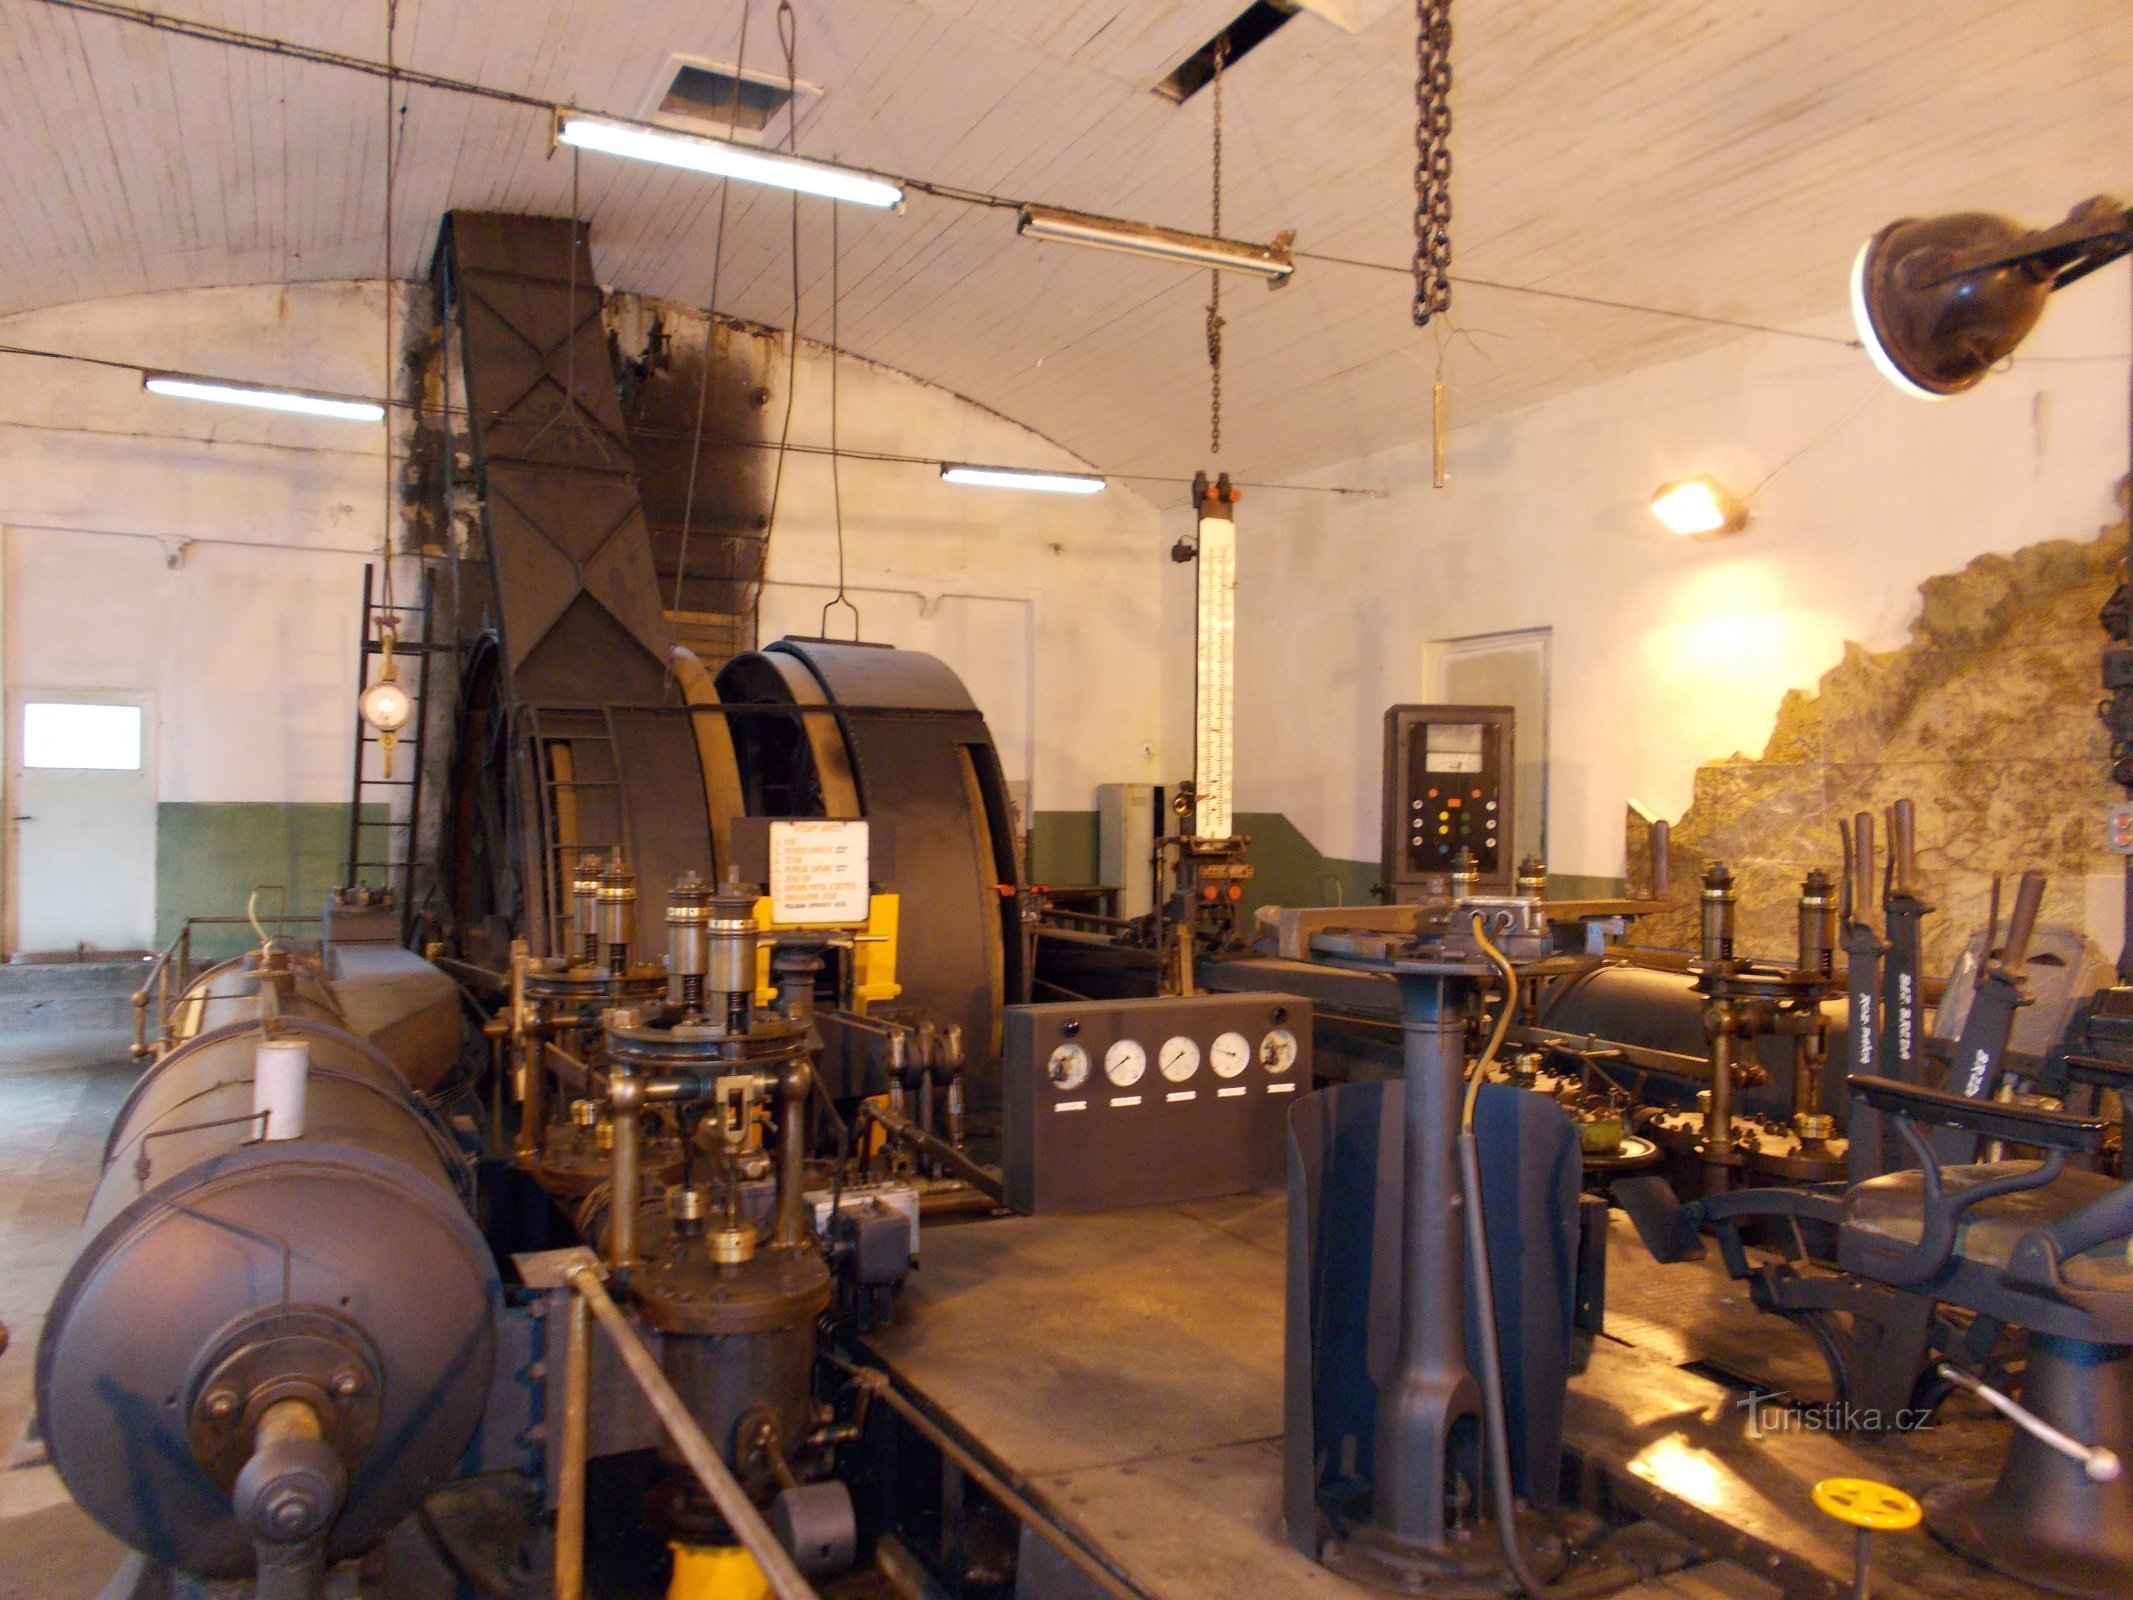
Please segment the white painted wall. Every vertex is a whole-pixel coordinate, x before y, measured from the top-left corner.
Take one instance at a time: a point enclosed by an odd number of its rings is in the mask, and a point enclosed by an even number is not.
[[[377,551],[385,507],[381,428],[183,402],[143,394],[137,372],[0,355],[0,526],[5,528],[5,682],[45,688],[142,688],[157,695],[159,799],[183,801],[336,801],[346,797],[362,565]],[[1118,486],[1087,500],[943,485],[935,468],[849,461],[843,466],[848,585],[861,605],[867,637],[934,650],[961,674],[993,722],[1010,777],[1031,781],[1038,808],[1090,809],[1096,782],[1154,776],[1159,738],[1155,649],[1158,516],[1140,496]],[[383,291],[372,283],[186,291],[71,305],[0,319],[0,343],[354,395],[379,393],[384,362]],[[1081,466],[1057,446],[949,392],[847,357],[839,366],[841,443],[851,449],[1010,465]],[[765,634],[818,631],[823,585],[836,582],[828,459],[790,457],[765,598]],[[821,347],[803,342],[792,438],[827,442],[828,359]],[[403,288],[396,319],[404,329],[425,315],[426,295]],[[783,357],[772,363],[772,416],[783,415]]]
[[[1424,653],[1435,639],[1544,625],[1555,628],[1549,838],[1556,871],[1613,876],[1623,871],[1622,806],[1632,796],[1667,818],[1684,810],[1697,763],[1762,748],[1785,690],[1812,687],[1850,638],[1878,651],[1904,643],[1924,578],[2050,537],[2090,538],[2112,515],[2114,485],[2127,469],[2127,299],[2122,267],[2061,294],[2013,367],[1963,398],[1928,405],[1888,388],[1858,351],[1763,335],[1613,380],[1450,436],[1448,489],[1431,489],[1427,441],[1327,471],[1320,481],[1382,490],[1379,500],[1271,493],[1247,498],[1239,516],[1239,807],[1286,812],[1326,855],[1372,861],[1378,852],[1381,717],[1388,704],[1429,698]],[[1756,519],[1745,534],[1713,543],[1678,540],[1650,518],[1646,502],[1660,482],[1708,471],[1751,498]],[[1453,344],[1454,422],[1459,364],[1481,358]],[[1427,379],[1417,378],[1416,419],[1427,423]],[[1809,331],[1849,333],[1836,320]]]
[[[1087,464],[1029,430],[938,387],[848,356],[838,362],[839,444],[846,451],[924,457],[924,464],[846,459],[841,463],[846,589],[860,609],[861,637],[935,653],[958,671],[989,721],[1009,780],[1029,782],[1033,810],[1094,810],[1097,783],[1160,780],[1165,776],[1162,671],[1167,544],[1151,503],[1119,484],[1088,498],[945,484],[939,461],[1086,471]],[[837,581],[837,539],[829,457],[789,454],[759,617],[765,641],[786,632],[818,634]],[[829,438],[829,358],[825,347],[803,341],[790,438],[825,445]],[[772,396],[765,415],[782,420],[787,366],[782,352],[767,364]],[[852,615],[840,607],[828,615],[831,636],[849,637]]]
[[[329,801],[346,798],[361,565],[375,553],[385,510],[382,428],[172,400],[143,393],[137,372],[16,356],[0,356],[0,525],[6,526],[6,677],[9,684],[149,689],[160,707],[157,764],[160,800]],[[376,284],[208,289],[55,307],[0,320],[0,343],[347,394],[380,392],[384,362],[383,293]],[[403,293],[399,318],[404,326],[413,295]]]

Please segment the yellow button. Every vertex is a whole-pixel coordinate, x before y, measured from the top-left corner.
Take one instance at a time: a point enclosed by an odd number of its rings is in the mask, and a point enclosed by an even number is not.
[[[1818,1481],[1811,1490],[1815,1505],[1826,1514],[1851,1525],[1874,1530],[1903,1530],[1918,1526],[1922,1515],[1919,1503],[1903,1491],[1875,1481],[1855,1478],[1834,1478]]]

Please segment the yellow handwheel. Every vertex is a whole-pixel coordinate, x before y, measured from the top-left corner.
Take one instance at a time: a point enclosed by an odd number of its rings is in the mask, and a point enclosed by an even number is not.
[[[1923,1517],[1919,1502],[1898,1488],[1871,1480],[1841,1477],[1821,1480],[1814,1484],[1811,1497],[1820,1511],[1856,1529],[1854,1600],[1868,1600],[1869,1540],[1874,1531],[1900,1531],[1916,1527]]]
[[[1815,1505],[1827,1515],[1862,1529],[1881,1531],[1901,1531],[1917,1526],[1923,1517],[1919,1503],[1900,1489],[1871,1480],[1843,1477],[1820,1480],[1811,1489]]]

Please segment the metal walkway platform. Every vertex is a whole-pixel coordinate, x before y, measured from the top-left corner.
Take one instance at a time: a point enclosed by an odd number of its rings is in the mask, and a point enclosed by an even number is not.
[[[1358,1597],[1374,1594],[1312,1563],[1285,1543],[1280,1524],[1285,1199],[1277,1194],[1075,1217],[1007,1218],[931,1227],[891,1325],[866,1341],[899,1382],[1070,1533],[1155,1600],[1259,1600],[1288,1595]],[[1852,1537],[1811,1507],[1810,1484],[1829,1475],[1879,1477],[1918,1493],[1940,1482],[1991,1472],[2007,1435],[1987,1419],[1957,1414],[1924,1434],[1878,1440],[1761,1428],[1746,1385],[1816,1396],[1827,1382],[1808,1336],[1752,1310],[1738,1290],[1705,1265],[1654,1266],[1619,1217],[1611,1250],[1609,1327],[1571,1391],[1568,1438],[1571,1456],[1598,1472],[1609,1500],[1694,1539],[1713,1559],[1617,1593],[1629,1600],[1748,1600],[1785,1594],[1842,1600],[1851,1593]],[[1887,1600],[2034,1600],[2044,1593],[1980,1570],[1919,1533],[1877,1540],[1873,1591]]]

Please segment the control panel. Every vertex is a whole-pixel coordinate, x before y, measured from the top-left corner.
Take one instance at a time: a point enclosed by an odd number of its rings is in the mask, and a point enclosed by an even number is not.
[[[1513,882],[1512,838],[1514,710],[1507,706],[1455,705],[1394,706],[1387,712],[1382,862],[1385,882],[1396,902],[1440,896],[1461,850],[1472,852],[1482,889],[1507,890]]]
[[[1286,1109],[1311,1088],[1312,1011],[1309,1001],[1292,995],[1261,994],[1073,1002],[1011,1007],[1006,1010],[1003,1053],[1004,1165],[1007,1202],[1023,1213],[1085,1212],[1278,1188],[1286,1181]]]

